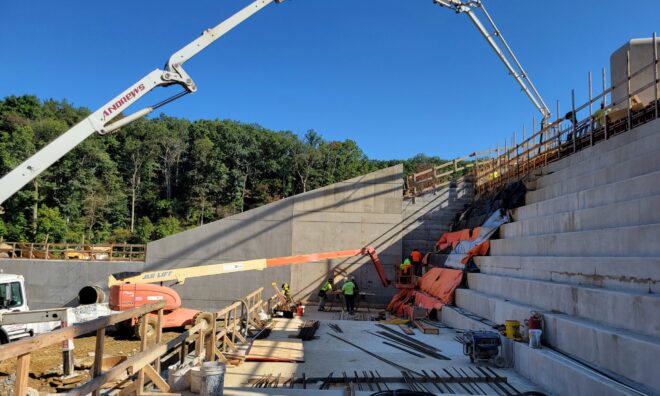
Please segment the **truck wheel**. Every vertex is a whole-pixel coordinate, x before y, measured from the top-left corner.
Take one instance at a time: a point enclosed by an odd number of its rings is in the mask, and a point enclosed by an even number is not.
[[[147,316],[142,316],[138,321],[138,322],[134,328],[135,334],[140,340],[141,338],[142,330],[143,326],[147,326],[146,333],[147,341],[155,340],[158,329],[157,319],[155,317]]]

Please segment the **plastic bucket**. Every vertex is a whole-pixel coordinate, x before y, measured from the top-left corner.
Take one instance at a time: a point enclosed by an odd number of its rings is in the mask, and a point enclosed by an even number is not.
[[[181,368],[177,365],[173,365],[168,368],[168,384],[172,391],[182,391],[186,390],[190,388],[190,368]]]
[[[518,338],[518,334],[520,325],[520,322],[516,320],[506,320],[505,322],[506,336],[508,339],[514,340],[514,339]]]
[[[198,367],[193,367],[190,371],[190,388],[191,392],[199,394],[201,389],[202,380],[202,376],[201,369]]]
[[[529,332],[529,346],[530,348],[539,349],[541,348],[541,342],[542,330],[538,329],[530,329]]]
[[[299,306],[297,306],[297,315],[300,316],[304,316],[305,306],[303,305]]]
[[[223,396],[224,384],[225,365],[220,362],[206,362],[201,365],[202,380],[200,392],[200,396]]]

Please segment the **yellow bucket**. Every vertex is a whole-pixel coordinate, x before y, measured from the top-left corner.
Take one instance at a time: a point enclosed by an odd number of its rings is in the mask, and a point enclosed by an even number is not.
[[[506,337],[509,339],[513,340],[518,338],[520,323],[519,321],[515,320],[505,320]]]

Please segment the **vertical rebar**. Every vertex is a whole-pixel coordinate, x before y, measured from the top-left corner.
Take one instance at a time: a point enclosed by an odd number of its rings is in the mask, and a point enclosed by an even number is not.
[[[571,120],[573,131],[572,135],[573,145],[573,153],[577,152],[576,151],[577,131],[577,117],[575,113],[575,91],[573,88],[571,92],[572,96],[572,105],[571,116]]]
[[[607,111],[607,99],[606,88],[607,90],[606,83],[606,71],[604,67],[602,69],[602,92],[603,96],[602,100],[603,104],[603,109],[602,116],[603,114],[604,135],[604,139],[607,140],[608,138],[608,134]]]
[[[630,130],[632,127],[631,113],[632,109],[631,110],[632,105],[631,96],[631,78],[630,55],[630,50],[627,50],[626,55],[626,70],[627,76],[626,74],[627,86],[627,105],[628,109],[627,114],[627,130]]]
[[[658,57],[657,44],[657,40],[656,31],[653,34],[653,50],[654,62],[653,66],[654,80],[655,106],[655,118],[657,119],[659,115],[659,105],[658,100],[659,102],[658,93]]]
[[[591,71],[589,71],[588,76],[588,82],[589,104],[589,118],[590,142],[590,146],[593,146],[593,132],[594,128],[593,107],[592,109],[593,101],[593,94],[592,79],[592,75]]]

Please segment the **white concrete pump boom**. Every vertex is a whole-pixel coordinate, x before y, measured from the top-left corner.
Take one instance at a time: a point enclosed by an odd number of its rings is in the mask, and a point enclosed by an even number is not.
[[[457,13],[465,13],[484,37],[493,50],[508,70],[511,75],[520,86],[522,90],[541,114],[544,123],[550,118],[551,114],[549,109],[503,36],[486,10],[481,0],[434,0],[434,3],[453,10]],[[493,34],[489,33],[477,16],[473,10],[477,8],[480,8],[493,29]],[[494,38],[498,36],[504,47],[507,55],[501,50]],[[517,69],[513,67],[507,56],[508,55],[515,64]]]
[[[133,121],[147,115],[158,108],[189,93],[195,92],[197,88],[194,82],[182,67],[184,63],[238,25],[271,3],[280,3],[285,0],[257,0],[213,28],[205,30],[202,35],[171,56],[164,70],[157,69],[151,72],[53,141],[0,179],[0,205],[54,163],[95,132],[102,134],[108,133],[128,124]],[[185,90],[157,104],[140,110],[113,123],[109,123],[134,103],[156,87],[164,87],[176,84],[182,86]]]

